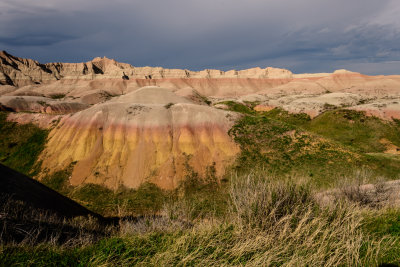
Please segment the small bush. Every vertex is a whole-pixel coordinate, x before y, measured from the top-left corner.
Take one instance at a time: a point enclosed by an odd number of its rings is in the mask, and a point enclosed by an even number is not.
[[[278,107],[266,112],[261,112],[268,118],[284,122],[290,124],[290,125],[301,126],[311,121],[311,119],[309,115],[304,113],[291,113]]]
[[[42,106],[47,107],[48,105],[46,101],[45,101],[39,100],[41,101],[37,101],[38,104]]]
[[[67,95],[63,94],[59,93],[60,94],[52,94],[51,93],[50,98],[55,99],[61,99],[65,97]]]
[[[324,103],[323,108],[325,110],[333,110],[337,108],[336,106],[328,103]]]
[[[164,106],[167,110],[168,109],[174,105],[174,103],[169,103]]]
[[[68,185],[69,184],[69,180],[70,172],[69,172],[65,170],[61,170],[63,171],[58,171],[50,175],[45,176],[41,181],[42,183],[56,191],[60,192],[61,193],[68,194],[70,189]]]
[[[292,220],[296,217],[300,217],[316,206],[311,193],[310,185],[305,183],[300,183],[292,179],[278,179],[271,177],[265,177],[255,174],[249,174],[246,176],[237,177],[232,178],[230,195],[234,211],[238,225],[250,229],[258,228],[265,229],[276,223],[286,216],[292,216]]]
[[[248,107],[247,105],[233,101],[223,101],[225,102],[220,102],[216,104],[224,104],[228,106],[230,110],[241,113],[251,115],[256,113],[253,109]]]

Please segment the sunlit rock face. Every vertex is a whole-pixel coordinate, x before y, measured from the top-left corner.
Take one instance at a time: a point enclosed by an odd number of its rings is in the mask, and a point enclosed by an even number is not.
[[[70,180],[72,185],[87,183],[103,184],[111,188],[117,188],[121,185],[132,188],[136,188],[144,182],[148,181],[166,189],[175,188],[188,172],[188,166],[202,176],[206,174],[207,167],[215,166],[216,175],[220,177],[240,150],[227,133],[237,115],[229,112],[214,109],[208,106],[195,104],[184,98],[179,97],[169,90],[155,87],[146,87],[136,91],[95,106],[62,119],[58,127],[54,128],[50,134],[49,141],[41,157],[43,161],[43,167],[53,171],[64,169],[72,162],[77,162]]]

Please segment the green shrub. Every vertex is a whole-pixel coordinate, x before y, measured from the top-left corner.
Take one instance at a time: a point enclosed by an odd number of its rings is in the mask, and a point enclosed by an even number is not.
[[[52,189],[64,194],[68,194],[70,190],[69,185],[68,187],[69,182],[70,172],[66,170],[61,170],[63,171],[58,171],[50,175],[47,175],[40,181],[44,184]]]
[[[275,120],[281,121],[291,125],[297,126],[301,126],[311,121],[311,120],[310,116],[304,113],[290,113],[287,111],[280,108],[275,108],[267,112],[261,112],[262,114],[268,118]]]
[[[254,114],[256,113],[253,109],[248,107],[247,105],[233,101],[223,101],[225,102],[220,102],[217,104],[224,104],[228,106],[230,110],[241,113],[246,114]]]
[[[57,94],[52,94],[51,93],[50,98],[55,99],[61,99],[65,97],[67,95],[59,93]]]
[[[163,106],[166,107],[164,108],[168,109],[174,105],[174,103],[169,103]]]

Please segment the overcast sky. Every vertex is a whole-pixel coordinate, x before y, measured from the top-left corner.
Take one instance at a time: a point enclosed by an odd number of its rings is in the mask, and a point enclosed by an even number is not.
[[[97,56],[104,56],[137,66],[160,66],[170,68],[184,68],[194,70],[213,68],[225,70],[250,68],[258,66],[262,68],[269,66],[287,68],[296,73],[315,72],[330,72],[336,69],[344,68],[368,74],[400,74],[400,0],[214,0],[11,0],[0,0],[0,50],[5,50],[16,56],[36,59],[41,62],[78,62],[87,61]]]

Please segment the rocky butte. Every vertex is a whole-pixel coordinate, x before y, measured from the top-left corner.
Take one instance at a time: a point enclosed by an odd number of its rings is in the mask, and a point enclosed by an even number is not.
[[[43,64],[33,60],[15,57],[2,50],[0,54],[0,110],[12,111],[7,119],[23,123],[31,122],[50,130],[47,145],[40,157],[44,171],[53,172],[64,169],[74,163],[74,168],[69,182],[73,185],[88,183],[101,184],[114,189],[122,185],[135,189],[146,180],[166,189],[174,189],[186,175],[188,168],[204,176],[211,167],[219,178],[234,160],[240,150],[227,132],[241,115],[225,110],[224,101],[254,102],[256,110],[269,110],[277,106],[294,113],[304,112],[314,118],[327,109],[337,107],[359,110],[387,120],[400,119],[400,75],[386,76],[369,76],[345,70],[338,70],[332,73],[294,74],[289,70],[273,68],[222,71],[209,69],[200,71],[194,71],[156,67],[137,67],[106,58],[96,58],[86,63],[49,63]]]

